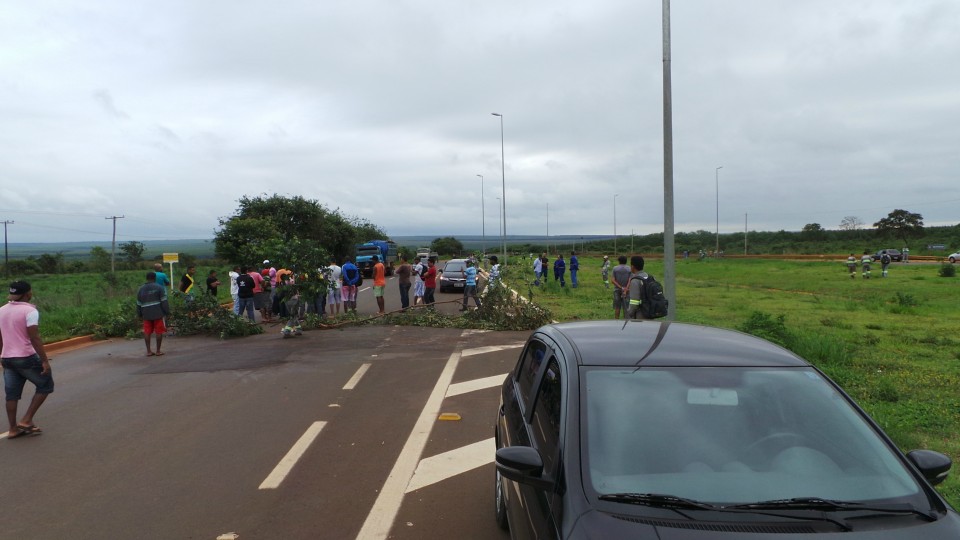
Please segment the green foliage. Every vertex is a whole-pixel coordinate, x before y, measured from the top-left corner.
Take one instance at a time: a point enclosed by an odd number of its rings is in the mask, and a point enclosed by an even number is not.
[[[199,334],[219,337],[221,339],[232,337],[260,334],[264,331],[261,326],[250,323],[247,319],[235,316],[232,311],[221,306],[215,298],[206,294],[197,294],[192,298],[175,291],[169,298],[171,313],[167,320],[169,328],[178,335],[195,335]]]
[[[874,223],[878,234],[882,236],[887,235],[892,235],[906,243],[909,238],[922,236],[924,231],[923,224],[923,219],[921,215],[917,213],[913,213],[900,209],[896,209],[887,216]]]
[[[954,265],[949,263],[942,263],[937,274],[941,277],[951,277],[949,278],[955,277],[956,273],[956,269]]]
[[[142,324],[136,315],[136,299],[130,298],[107,308],[82,314],[69,330],[72,335],[93,335],[98,339],[103,339],[111,337],[121,337],[132,338],[139,337],[142,330]]]
[[[40,255],[36,261],[42,272],[50,274],[59,273],[63,273],[64,263],[64,257],[62,252],[53,255],[46,253]]]
[[[96,272],[109,272],[111,269],[111,254],[102,247],[98,246],[94,246],[90,251],[90,268]]]
[[[456,257],[462,255],[464,251],[464,247],[461,241],[451,236],[437,238],[432,241],[430,246],[431,250],[437,252],[441,257],[445,256]]]
[[[37,262],[32,260],[12,260],[4,266],[4,275],[16,278],[42,273],[41,269]]]
[[[781,314],[775,317],[759,311],[755,311],[750,314],[747,320],[738,327],[738,330],[767,340],[787,348],[794,342],[794,336],[786,329],[785,322],[785,315]]]
[[[904,293],[900,291],[897,291],[894,299],[897,305],[904,307],[914,307],[920,304],[913,294]]]
[[[143,260],[143,256],[146,248],[142,242],[134,241],[120,243],[118,246],[123,259],[131,266],[135,265]]]

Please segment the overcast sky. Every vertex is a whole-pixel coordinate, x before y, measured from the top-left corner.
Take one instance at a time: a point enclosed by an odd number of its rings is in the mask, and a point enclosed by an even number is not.
[[[118,216],[118,241],[211,237],[220,217],[233,215],[241,195],[300,195],[380,225],[391,235],[497,234],[504,175],[508,234],[544,234],[554,234],[613,234],[615,199],[617,233],[663,231],[663,114],[661,2],[654,0],[455,0],[166,1],[162,2],[36,0],[0,3],[0,220],[11,220],[9,242],[110,240],[111,216]],[[674,0],[672,4],[672,54],[675,217],[677,231],[715,230],[718,215],[720,232],[742,232],[746,214],[750,230],[799,230],[809,222],[834,230],[845,216],[856,216],[869,226],[898,207],[922,214],[927,225],[959,223],[960,191],[960,2],[953,0],[789,0]],[[491,112],[502,113],[505,169],[501,174],[501,123]],[[483,174],[485,218],[481,214],[481,179]]]

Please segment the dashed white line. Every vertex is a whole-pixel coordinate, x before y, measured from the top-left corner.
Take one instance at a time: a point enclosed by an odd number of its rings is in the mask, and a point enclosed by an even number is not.
[[[452,384],[449,387],[445,397],[450,397],[467,393],[474,391],[488,388],[501,386],[508,374],[504,373],[499,375]]]
[[[347,382],[342,389],[345,390],[351,390],[355,388],[360,380],[372,364],[366,363],[361,365],[359,369],[355,373]]]
[[[273,470],[261,484],[258,489],[262,490],[267,489],[276,489],[283,481],[295,465],[319,434],[327,422],[321,421],[317,421],[312,424],[287,453]]]
[[[485,440],[421,460],[415,472],[406,489],[406,493],[425,487],[493,462],[496,449],[495,441],[492,437]]]

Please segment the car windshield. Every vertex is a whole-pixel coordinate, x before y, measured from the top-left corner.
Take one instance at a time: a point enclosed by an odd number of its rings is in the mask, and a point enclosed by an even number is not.
[[[357,248],[357,255],[379,255],[379,248],[373,247],[365,247],[363,248]]]
[[[620,368],[585,368],[581,420],[585,483],[599,495],[621,493],[659,493],[722,505],[807,497],[847,501],[869,501],[914,498],[911,502],[924,505],[919,485],[873,430],[835,389],[814,370],[807,368],[646,368],[627,370]]]
[[[456,272],[463,272],[465,269],[465,263],[460,261],[451,261],[445,264],[443,269],[443,273]]]

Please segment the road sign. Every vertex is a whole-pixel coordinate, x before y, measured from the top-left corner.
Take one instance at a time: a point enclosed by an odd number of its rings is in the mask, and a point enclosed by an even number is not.
[[[177,263],[179,262],[178,257],[178,253],[163,253],[163,262],[166,263]]]

